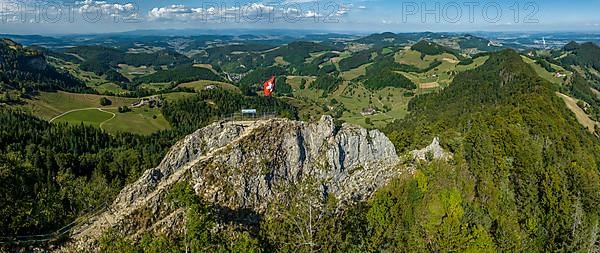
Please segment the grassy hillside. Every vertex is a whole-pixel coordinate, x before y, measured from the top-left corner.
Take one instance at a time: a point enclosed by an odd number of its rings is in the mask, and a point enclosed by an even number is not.
[[[126,92],[126,90],[122,88],[120,84],[116,82],[108,80],[102,75],[98,75],[93,72],[82,70],[78,65],[71,61],[66,61],[60,58],[50,57],[48,62],[56,67],[69,73],[78,79],[85,83],[86,86],[92,89],[101,94],[121,94]]]
[[[64,116],[60,117],[52,122],[62,123],[75,124],[73,125],[82,124],[89,125],[100,128],[102,124],[112,119],[114,115],[104,110],[92,109],[91,110],[75,111],[64,115]]]
[[[396,119],[401,119],[406,115],[408,102],[413,95],[406,96],[406,89],[388,87],[383,89],[373,90],[368,89],[359,83],[344,81],[339,83],[339,86],[332,92],[327,93],[320,89],[311,89],[312,84],[316,78],[312,77],[293,76],[287,79],[293,90],[293,98],[288,98],[288,102],[299,108],[298,112],[301,119],[306,120],[318,120],[322,114],[332,115],[343,121],[371,128],[374,127],[382,127],[392,122]],[[363,110],[370,108],[378,111],[372,115],[362,115]]]
[[[443,54],[445,53],[453,55],[459,59],[462,60],[464,59],[463,55],[462,57],[459,52],[453,49],[425,40],[422,40],[417,43],[411,46],[411,49],[420,53],[421,53],[420,59],[421,58],[422,60],[425,56],[429,55],[431,56]]]
[[[411,114],[406,121],[400,121],[387,127],[387,132],[400,153],[425,146],[435,137],[440,137],[445,148],[454,153],[454,159],[449,163],[439,162],[419,166],[413,176],[382,192],[373,201],[367,219],[374,216],[376,211],[386,207],[392,213],[417,215],[402,215],[385,220],[378,225],[384,234],[372,233],[380,242],[379,247],[406,249],[420,248],[435,251],[441,250],[510,251],[521,249],[532,251],[588,251],[590,234],[600,219],[597,204],[600,200],[600,172],[598,166],[599,140],[577,122],[575,116],[555,93],[558,87],[535,75],[535,71],[514,51],[503,51],[492,55],[489,60],[479,68],[459,74],[444,92],[421,96],[410,103]],[[425,241],[418,238],[431,238]]]
[[[224,89],[235,92],[240,92],[240,89],[236,86],[232,84],[223,82],[216,81],[202,80],[198,80],[200,81],[196,81],[185,83],[181,83],[176,87],[192,88],[196,90],[197,91],[205,90],[208,86],[214,86],[220,89]]]
[[[41,92],[38,96],[29,100],[25,100],[26,104],[21,107],[31,112],[36,116],[46,120],[54,119],[57,122],[64,122],[72,124],[78,124],[82,123],[98,127],[100,127],[110,133],[116,133],[120,131],[133,133],[148,134],[161,130],[170,128],[169,124],[164,118],[161,113],[160,108],[132,108],[131,112],[123,113],[119,113],[117,108],[123,106],[129,106],[140,99],[88,94],[81,94],[62,92]],[[106,106],[100,106],[100,99],[103,97],[108,98],[112,103]]]
[[[525,56],[522,56],[524,62],[525,62],[531,66],[532,66],[536,73],[541,77],[553,83],[558,84],[564,84],[566,79],[568,79],[572,74],[571,72],[567,71],[562,67],[551,63],[551,67],[555,70],[551,72],[546,69],[539,64],[539,63],[532,59]],[[557,76],[557,73],[565,74],[566,78]]]
[[[587,43],[579,44],[575,42],[571,42],[564,47],[564,49],[569,54],[561,58],[561,63],[568,65],[575,65],[593,68],[600,71],[600,47],[592,43]]]
[[[171,82],[177,84],[199,80],[223,81],[223,78],[215,74],[212,70],[204,68],[199,67],[195,67],[191,65],[183,65],[172,69],[164,70],[160,70],[152,74],[134,79],[137,84],[146,83],[167,83]]]
[[[84,83],[67,72],[56,69],[46,61],[46,57],[41,51],[25,48],[21,45],[9,39],[0,39],[0,90],[16,90],[23,93],[26,93],[38,90],[61,90],[86,91],[88,90]]]

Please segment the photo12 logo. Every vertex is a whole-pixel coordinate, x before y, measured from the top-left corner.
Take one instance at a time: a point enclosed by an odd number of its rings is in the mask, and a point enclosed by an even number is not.
[[[83,22],[94,23],[102,21],[121,23],[151,22],[165,20],[183,22],[204,22],[221,23],[232,22],[236,23],[279,22],[293,23],[300,22],[329,23],[337,23],[343,21],[353,21],[366,17],[359,15],[350,15],[355,11],[360,12],[366,7],[353,4],[330,1],[287,1],[277,4],[272,4],[257,2],[252,3],[210,2],[197,2],[192,6],[179,4],[141,9],[137,3],[133,2],[124,3],[90,0],[70,2],[56,1],[9,0],[0,2],[0,14],[2,23],[32,23]],[[537,3],[533,2],[520,3],[515,2],[508,6],[506,2],[451,2],[433,2],[425,1],[419,2],[394,2],[394,8],[400,8],[402,23],[472,23],[482,21],[489,23],[497,23],[503,20],[503,15],[511,15],[509,21],[513,23],[538,23],[537,15],[540,9]]]
[[[429,23],[433,22],[438,23],[444,22],[449,23],[474,23],[480,20],[489,23],[498,23],[503,19],[503,15],[509,14],[511,18],[511,22],[518,23],[540,23],[536,16],[539,12],[539,5],[534,2],[529,2],[523,3],[515,2],[511,5],[507,6],[496,2],[448,2],[444,3],[438,2],[402,2],[402,22],[407,23],[414,22]]]
[[[133,3],[127,3],[123,4],[117,3],[109,3],[102,1],[87,0],[79,2],[37,1],[16,1],[10,0],[8,1],[0,1],[0,14],[1,22],[6,23],[47,23],[70,22],[68,23],[81,22],[95,23],[105,19],[117,23],[121,22],[130,23],[140,22],[139,7]]]
[[[148,20],[164,20],[195,21],[225,23],[227,22],[244,23],[271,22],[281,22],[294,23],[298,22],[333,23],[339,22],[341,17],[346,17],[349,13],[353,5],[349,4],[346,5],[334,2],[310,2],[306,1],[298,2],[291,1],[278,4],[269,4],[257,2],[253,3],[229,3],[205,2],[195,7],[180,5],[175,5],[151,9],[148,14]]]
[[[290,23],[305,21],[312,22],[337,23],[341,17],[347,16],[352,5],[346,5],[333,2],[292,2],[281,4],[247,3],[215,2],[201,2],[191,6],[180,4],[145,9],[140,9],[138,4],[133,2],[127,3],[112,3],[105,1],[90,0],[71,2],[45,1],[34,1],[25,0],[21,1],[9,0],[0,2],[0,14],[2,23],[33,23],[82,22],[95,23],[101,21],[132,23],[136,22],[165,20],[187,22],[215,22],[220,23],[229,22],[242,23],[271,22],[282,21]]]

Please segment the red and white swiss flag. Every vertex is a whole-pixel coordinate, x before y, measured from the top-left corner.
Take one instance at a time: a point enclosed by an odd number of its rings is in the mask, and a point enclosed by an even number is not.
[[[270,96],[273,91],[274,91],[275,87],[275,76],[272,76],[269,80],[265,81],[263,85],[264,95],[266,96]]]

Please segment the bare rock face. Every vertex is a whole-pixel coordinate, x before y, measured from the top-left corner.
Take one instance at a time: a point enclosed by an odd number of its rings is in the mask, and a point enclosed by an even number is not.
[[[340,200],[363,199],[382,183],[396,175],[395,171],[389,168],[398,161],[393,144],[379,131],[369,131],[362,128],[346,125],[337,131],[331,117],[323,117],[318,123],[312,124],[283,120],[275,120],[257,127],[243,140],[234,143],[226,150],[217,153],[192,168],[192,182],[197,193],[206,199],[233,209],[248,208],[261,212],[265,209],[269,199],[276,196],[280,191],[285,191],[286,185],[298,183],[307,178],[321,182],[322,196],[331,194]]]
[[[75,230],[72,237],[74,243],[65,247],[63,251],[76,251],[93,249],[99,238],[107,229],[112,228],[134,238],[146,231],[159,231],[167,234],[182,227],[181,223],[182,209],[176,209],[164,200],[170,190],[177,182],[186,181],[192,185],[198,195],[208,202],[233,210],[250,209],[259,214],[264,214],[270,202],[290,190],[290,185],[309,184],[323,197],[335,197],[341,205],[366,199],[378,188],[400,173],[397,166],[398,160],[394,146],[385,135],[376,130],[369,130],[346,124],[338,128],[331,117],[325,116],[315,123],[307,123],[282,119],[261,120],[252,122],[217,122],[197,131],[175,144],[158,167],[147,170],[135,183],[124,188],[107,211],[97,215],[88,222]]]
[[[431,156],[430,159],[439,160],[443,160],[447,161],[453,158],[451,153],[444,150],[441,146],[439,142],[439,138],[435,137],[430,145],[420,150],[415,150],[411,152],[413,159],[417,160],[421,160],[425,161],[429,160],[427,156]]]

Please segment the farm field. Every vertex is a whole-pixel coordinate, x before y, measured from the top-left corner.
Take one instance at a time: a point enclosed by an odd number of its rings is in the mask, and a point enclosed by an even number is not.
[[[168,122],[161,113],[160,109],[143,107],[144,108],[133,108],[131,112],[119,113],[117,109],[111,109],[105,110],[116,114],[115,118],[106,122],[102,126],[103,129],[110,133],[123,132],[130,132],[144,135],[148,135],[160,130],[170,129],[170,126]]]
[[[557,92],[556,95],[562,98],[566,105],[568,109],[572,111],[575,115],[578,122],[587,129],[594,134],[595,130],[595,126],[600,123],[598,123],[591,119],[577,104],[578,100],[564,94],[560,93]]]
[[[172,87],[170,83],[144,83],[139,86],[140,88],[147,89],[157,91],[168,89],[171,87]]]
[[[157,72],[151,67],[143,66],[137,67],[125,64],[120,64],[118,65],[119,69],[119,73],[120,73],[124,76],[130,80],[132,80],[140,76],[151,74]]]
[[[25,109],[30,110],[35,115],[43,119],[49,120],[67,111],[76,109],[89,108],[107,108],[123,106],[127,106],[139,99],[133,98],[127,98],[111,96],[106,96],[91,94],[83,94],[71,93],[59,91],[60,92],[40,92],[40,94],[33,99],[24,101],[28,104],[24,105]],[[108,106],[100,106],[100,100],[101,97],[105,97],[112,101],[112,104]]]
[[[592,92],[596,97],[600,99],[600,91],[596,90],[598,89],[590,88]]]
[[[366,74],[366,68],[372,64],[373,63],[367,63],[369,64],[365,64],[358,67],[345,72],[342,72],[341,75],[343,79],[344,80],[348,81],[353,80],[361,76]]]
[[[443,63],[435,68],[427,72],[422,73],[406,72],[401,71],[399,72],[415,83],[419,87],[421,91],[425,90],[441,88],[449,86],[454,78],[455,72],[460,72],[476,68],[484,63],[489,57],[487,56],[475,58],[472,63],[468,65],[459,65],[456,57],[449,54],[444,54],[436,56],[428,56],[424,58],[432,57],[433,61],[440,59]]]
[[[94,89],[100,93],[110,93],[117,94],[125,92],[120,86],[114,83],[103,78],[92,72],[81,70],[78,65],[73,63],[54,58],[50,58],[50,62],[54,64],[57,68],[62,69],[67,71],[74,76],[85,82],[86,86]]]
[[[412,65],[422,69],[428,67],[436,58],[433,56],[426,56],[425,58],[421,59],[421,53],[418,52],[410,49],[406,49],[404,50],[398,51],[395,55],[395,61],[401,64],[403,64]]]
[[[178,87],[193,88],[197,91],[204,90],[207,86],[212,85],[213,85],[219,88],[229,90],[229,91],[240,92],[239,88],[236,86],[232,84],[223,82],[204,80],[201,80],[197,81],[186,83],[179,84]]]
[[[286,80],[293,88],[294,99],[290,99],[291,103],[299,107],[301,118],[315,119],[317,114],[324,113],[339,113],[342,109],[340,119],[347,122],[367,127],[382,127],[398,119],[404,118],[407,114],[408,103],[414,95],[405,89],[390,87],[373,91],[367,89],[359,83],[348,82],[364,74],[366,67],[371,64],[365,64],[357,68],[342,73],[343,83],[338,89],[328,96],[323,97],[323,91],[308,88],[315,77],[301,76],[291,76]],[[456,57],[448,53],[420,58],[420,53],[406,49],[396,54],[396,60],[402,63],[424,68],[428,67],[433,61],[442,61],[440,65],[430,71],[422,73],[404,72],[397,72],[404,75],[420,87],[416,90],[416,94],[422,94],[446,87],[451,83],[457,71],[459,72],[473,69],[483,64],[489,58],[485,56],[476,58],[472,64],[466,65],[460,65]],[[370,107],[377,111],[372,115],[363,115],[362,111]],[[301,79],[306,79],[305,89],[300,89]]]
[[[211,70],[213,73],[218,74],[218,73],[213,67],[211,64],[206,64],[196,63],[198,64],[193,64],[194,67],[203,68],[205,68]]]
[[[26,104],[21,107],[24,109],[30,111],[35,115],[43,119],[55,122],[62,122],[70,124],[86,124],[101,128],[109,133],[126,132],[141,134],[150,134],[160,130],[169,129],[170,125],[162,115],[159,108],[150,108],[146,107],[136,108],[131,108],[132,112],[119,113],[117,108],[121,106],[129,106],[140,99],[134,98],[128,98],[87,94],[81,94],[62,92],[42,92],[32,100],[26,100]],[[165,94],[165,100],[184,98],[188,93],[175,93],[173,94]],[[99,102],[101,97],[105,97],[112,101],[112,104],[107,106],[101,106]]]
[[[114,114],[108,112],[103,110],[97,109],[86,109],[88,110],[75,111],[71,112],[60,117],[52,122],[62,123],[60,122],[71,124],[84,124],[93,126],[101,128],[102,124],[110,120],[114,117]]]
[[[533,67],[536,73],[541,77],[551,82],[559,85],[564,83],[564,79],[556,76],[555,73],[548,72],[548,71],[538,64],[534,60],[530,58],[525,56],[521,56],[524,62],[528,64]],[[566,73],[567,77],[571,76],[572,74],[561,67],[554,64],[551,64],[552,68],[553,68],[563,73]]]
[[[386,88],[375,91],[370,91],[360,84],[345,82],[332,94],[326,97],[322,97],[323,91],[314,89],[300,89],[300,80],[303,78],[307,79],[306,88],[315,79],[311,77],[297,77],[288,78],[287,82],[294,90],[294,98],[292,103],[300,108],[300,117],[315,120],[322,113],[332,113],[338,106],[343,106],[344,110],[340,119],[346,122],[371,128],[374,127],[383,127],[394,120],[405,117],[407,113],[408,103],[412,97],[405,97],[404,94],[407,90],[399,88]],[[361,114],[364,109],[371,107],[376,108],[378,112],[374,115],[364,116]],[[372,124],[365,123],[368,117]]]

